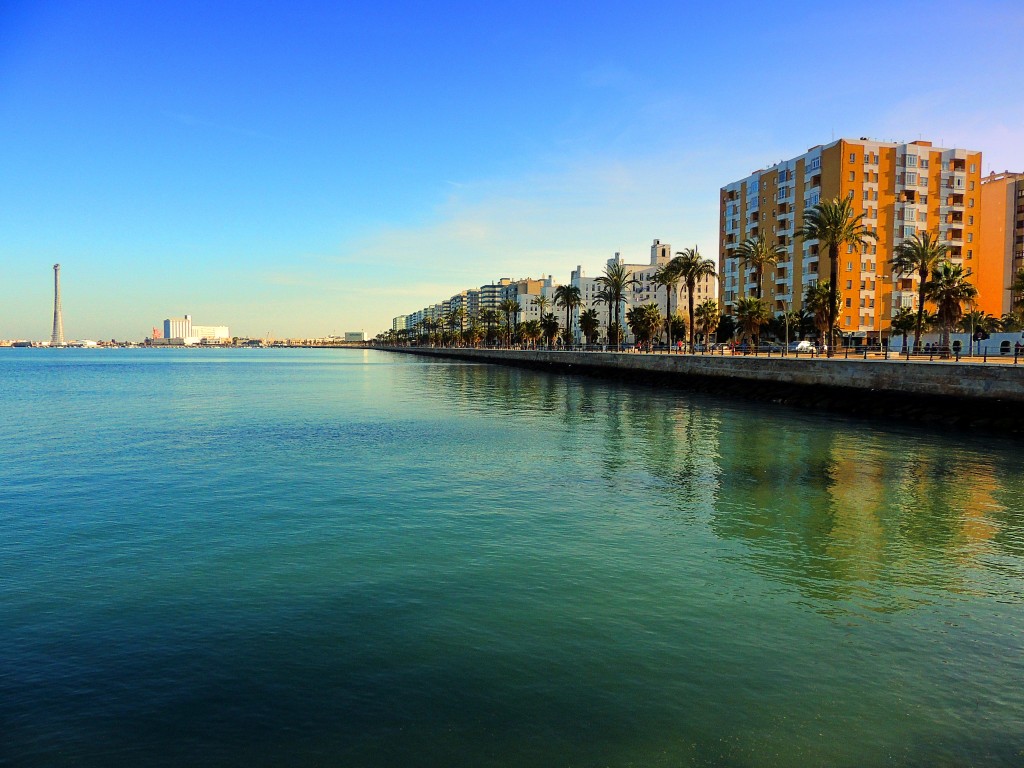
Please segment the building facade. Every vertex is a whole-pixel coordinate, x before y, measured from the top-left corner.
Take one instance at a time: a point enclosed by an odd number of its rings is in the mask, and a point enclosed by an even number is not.
[[[979,265],[979,297],[976,303],[979,310],[999,316],[1012,311],[1014,302],[1024,297],[1011,295],[1010,287],[1016,273],[1024,267],[1024,173],[1004,172],[1000,174],[991,174],[981,181],[982,232],[981,237],[981,261]]]
[[[618,251],[606,265],[623,264],[629,274],[639,282],[627,290],[620,311],[620,318],[627,341],[632,341],[632,336],[625,321],[626,312],[632,307],[653,302],[657,302],[664,316],[667,300],[666,289],[654,282],[654,276],[659,268],[669,263],[674,256],[671,244],[655,239],[651,245],[648,263],[627,263]],[[608,324],[608,306],[598,301],[598,293],[601,287],[597,276],[587,277],[584,273],[581,265],[572,272],[571,284],[579,288],[582,301],[582,306],[573,313],[573,331],[577,341],[582,339],[578,323],[580,310],[595,309],[601,321],[599,336],[607,338]],[[716,299],[718,282],[715,278],[706,278],[696,283],[694,299],[696,305],[709,298]],[[671,298],[671,311],[673,315],[681,313],[685,315],[688,304],[688,294],[685,284],[679,283]]]
[[[862,252],[844,246],[839,253],[837,284],[841,296],[839,328],[846,337],[872,340],[888,334],[891,315],[901,307],[916,308],[917,276],[893,275],[890,264],[894,248],[910,236],[928,231],[947,245],[952,262],[963,265],[977,286],[981,223],[981,152],[957,148],[937,148],[927,141],[904,143],[881,142],[863,138],[837,140],[728,184],[720,190],[719,266],[723,310],[733,315],[738,298],[760,294],[775,314],[801,310],[806,288],[832,278],[827,251],[819,248],[818,241],[796,239],[806,210],[822,201],[851,196],[855,213],[865,215],[864,223],[878,238]],[[739,246],[745,239],[765,233],[783,252],[777,264],[762,270],[758,287],[756,270],[740,263]]]

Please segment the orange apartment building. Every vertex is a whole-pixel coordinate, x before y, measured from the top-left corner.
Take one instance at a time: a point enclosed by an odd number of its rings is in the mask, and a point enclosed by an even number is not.
[[[983,178],[981,183],[982,235],[978,309],[998,317],[1012,310],[1013,300],[1022,298],[1011,296],[1009,288],[1017,271],[1024,267],[1024,173],[1003,172]]]
[[[839,327],[846,338],[872,341],[889,334],[890,318],[899,307],[917,308],[917,279],[913,276],[893,276],[890,265],[893,249],[908,236],[929,230],[947,244],[952,261],[972,270],[972,279],[977,280],[981,224],[981,153],[973,150],[936,148],[929,142],[894,143],[860,139],[842,139],[811,148],[801,156],[779,163],[723,187],[720,192],[719,268],[723,311],[732,315],[739,297],[758,295],[754,269],[741,267],[737,249],[744,239],[763,232],[784,250],[776,266],[766,268],[761,277],[761,294],[776,315],[789,311],[800,311],[806,287],[831,278],[827,250],[819,250],[817,241],[796,239],[804,211],[818,202],[852,194],[855,213],[865,213],[864,223],[877,234],[877,241],[862,253],[846,247],[840,252],[838,286],[841,296]]]

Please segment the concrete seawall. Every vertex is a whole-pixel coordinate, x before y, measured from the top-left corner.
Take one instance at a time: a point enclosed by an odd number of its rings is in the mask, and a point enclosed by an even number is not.
[[[944,362],[780,357],[708,356],[590,352],[427,348],[395,348],[390,351],[445,358],[666,384],[717,394],[726,394],[808,407],[1009,432],[1024,433],[1024,366]]]

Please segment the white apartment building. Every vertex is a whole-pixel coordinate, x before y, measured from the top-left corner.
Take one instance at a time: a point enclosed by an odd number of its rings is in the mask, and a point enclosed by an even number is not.
[[[606,262],[610,266],[617,263],[625,266],[629,274],[639,280],[638,284],[628,289],[620,311],[620,318],[627,341],[634,341],[625,320],[626,312],[632,307],[653,302],[658,302],[664,316],[666,305],[666,289],[653,282],[655,272],[674,258],[671,245],[655,239],[651,245],[649,263],[626,263],[619,252]],[[582,335],[579,329],[579,311],[592,308],[596,309],[601,320],[599,335],[607,338],[608,326],[608,306],[597,302],[597,295],[601,288],[597,276],[587,277],[579,265],[572,273],[571,284],[580,290],[582,306],[573,313],[573,333],[577,341],[582,341]],[[706,278],[696,283],[694,298],[696,305],[709,298],[717,300],[718,279]],[[688,293],[685,285],[679,283],[671,298],[671,313],[685,315],[688,304]]]

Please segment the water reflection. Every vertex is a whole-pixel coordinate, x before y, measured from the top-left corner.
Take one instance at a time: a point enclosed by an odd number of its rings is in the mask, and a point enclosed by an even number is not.
[[[554,420],[577,439],[580,451],[589,451],[610,493],[637,486],[650,490],[656,506],[679,525],[705,525],[720,539],[742,545],[731,551],[737,565],[798,590],[817,610],[832,612],[892,612],[930,602],[936,594],[992,592],[1017,595],[1009,580],[1023,578],[1024,530],[1022,464],[1016,444],[1003,438],[955,435],[913,427],[884,427],[834,416],[810,415],[768,405],[754,405],[671,390],[551,375],[497,366],[433,363],[415,367],[425,393],[455,407],[486,413],[521,425]]]

